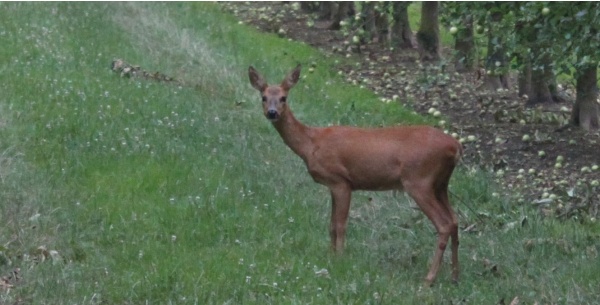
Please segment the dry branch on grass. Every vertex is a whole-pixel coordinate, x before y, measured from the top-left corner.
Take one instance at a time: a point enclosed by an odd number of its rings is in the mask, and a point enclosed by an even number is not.
[[[128,63],[121,59],[114,59],[111,64],[111,70],[116,73],[118,73],[121,77],[132,78],[139,78],[161,82],[173,83],[181,85],[182,82],[166,75],[157,71],[155,72],[149,72],[136,65],[132,65]]]

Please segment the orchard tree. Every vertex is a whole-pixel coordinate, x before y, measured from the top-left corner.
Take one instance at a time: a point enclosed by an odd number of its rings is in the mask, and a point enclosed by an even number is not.
[[[485,45],[487,52],[482,63],[485,69],[483,87],[491,90],[506,89],[510,88],[509,76],[510,64],[510,55],[514,42],[513,36],[514,24],[514,15],[510,4],[503,2],[444,2],[443,22],[450,27],[450,32],[455,36],[455,66],[458,71],[468,71],[479,66],[479,57],[477,51],[477,45]],[[480,35],[480,39],[475,39],[475,34]]]
[[[333,1],[319,1],[321,2],[316,2],[318,3],[319,11],[318,15],[319,19],[326,20],[330,20],[332,15],[334,3]]]
[[[421,19],[421,25],[416,35],[417,37],[419,51],[421,60],[430,61],[436,61],[441,58],[440,49],[439,26],[438,16],[439,12],[439,1],[433,1],[427,2],[422,2]]]
[[[554,65],[554,55],[552,51],[552,45],[555,41],[554,39],[548,40],[545,34],[549,25],[543,16],[545,3],[541,2],[515,2],[512,11],[516,12],[515,21],[515,42],[514,51],[520,71],[518,80],[520,96],[526,95],[528,105],[561,101],[558,95]]]
[[[364,27],[365,30],[368,34],[371,41],[385,45],[388,43],[389,27],[388,14],[389,2],[374,2],[371,1],[367,2],[361,2]]]
[[[509,79],[509,69],[510,71],[509,60],[510,48],[513,44],[511,40],[512,36],[511,28],[514,23],[514,16],[507,3],[501,2],[484,2],[483,5],[486,12],[486,21],[488,29],[487,34],[487,55],[485,63],[486,74],[484,78],[484,87],[492,90],[505,89],[509,89],[511,86]]]
[[[509,88],[508,73],[511,68],[519,69],[519,93],[528,96],[528,104],[562,101],[557,91],[556,78],[557,73],[571,74],[576,84],[576,98],[571,118],[572,123],[585,129],[599,129],[599,106],[597,102],[598,89],[597,82],[598,64],[600,60],[600,2],[486,2],[484,3],[472,3],[468,9],[464,3],[444,4],[453,9],[446,10],[448,21],[459,20],[463,16],[472,15],[477,28],[482,25],[487,33],[487,54],[485,65],[487,73],[484,84],[489,89]],[[517,63],[512,68],[508,63]]]
[[[331,21],[329,29],[335,30],[339,30],[341,27],[341,21],[352,15],[353,10],[354,2],[341,1],[337,2],[333,1],[322,1],[318,2],[301,2],[300,6],[304,11],[308,13],[312,13],[318,10],[318,18],[322,20],[327,20]]]
[[[416,47],[416,42],[410,27],[407,9],[411,2],[387,2],[356,2],[355,8],[356,14],[355,18],[350,21],[351,25],[360,38],[381,44],[386,47],[389,46],[402,48],[412,48]]]
[[[455,36],[455,43],[454,48],[455,52],[454,57],[455,70],[458,72],[466,72],[476,70],[478,63],[478,57],[474,33],[475,19],[483,16],[476,16],[482,14],[482,5],[477,2],[443,2],[443,14],[441,19],[443,23],[448,25],[450,33]],[[477,25],[478,32],[483,34],[483,26]]]
[[[565,73],[572,72],[576,83],[576,100],[572,110],[571,121],[574,125],[579,126],[587,130],[596,130],[600,128],[599,120],[600,110],[597,100],[598,93],[597,76],[600,57],[600,2],[550,2],[541,11],[547,25],[540,37],[553,40],[552,51],[557,55],[555,59],[561,72]]]
[[[301,1],[300,4],[300,8],[304,11],[308,13],[313,13],[319,10],[319,2],[313,1]]]
[[[577,96],[572,112],[571,121],[574,125],[579,126],[586,130],[596,130],[600,128],[599,119],[599,106],[597,102],[598,90],[597,81],[597,62],[582,65],[576,74],[577,81],[576,86]]]
[[[328,29],[337,30],[341,29],[341,21],[351,16],[353,13],[354,8],[353,7],[354,3],[349,1],[340,1],[338,2],[331,2],[331,18],[330,16],[331,23]]]
[[[416,46],[416,41],[415,43],[414,38],[409,22],[408,13],[407,9],[411,2],[398,1],[394,1],[392,4],[392,15],[393,23],[391,31],[391,40],[392,46],[403,48],[412,48]]]
[[[412,2],[394,2],[387,1],[383,2],[362,2],[365,18],[365,30],[369,33],[373,42],[378,42],[385,46],[390,46],[404,48],[412,48],[416,46],[413,34],[410,27],[407,8]]]
[[[473,17],[470,15],[465,15],[462,19],[463,28],[459,29],[455,27],[451,28],[451,32],[455,32],[456,37],[454,46],[456,53],[455,69],[459,72],[472,71],[476,68],[477,62],[477,53],[475,47],[473,23]]]

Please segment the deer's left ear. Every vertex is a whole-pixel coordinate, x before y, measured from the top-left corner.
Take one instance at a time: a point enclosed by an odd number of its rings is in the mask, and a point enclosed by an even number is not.
[[[293,87],[298,82],[300,75],[301,68],[301,64],[298,64],[296,68],[288,74],[282,82],[280,86],[286,91],[287,91]]]
[[[266,89],[268,85],[266,81],[264,79],[254,67],[250,66],[248,70],[249,75],[249,79],[252,86],[259,91],[262,92]]]

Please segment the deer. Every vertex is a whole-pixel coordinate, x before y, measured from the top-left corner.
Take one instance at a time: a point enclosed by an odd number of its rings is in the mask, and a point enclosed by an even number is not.
[[[269,85],[263,77],[252,65],[248,71],[250,83],[261,95],[264,115],[272,124],[288,147],[303,160],[313,181],[329,188],[332,203],[329,231],[333,253],[343,253],[352,192],[357,190],[378,191],[404,191],[414,200],[419,208],[433,224],[438,235],[437,244],[430,268],[425,279],[425,285],[430,286],[436,278],[448,242],[451,237],[452,267],[452,281],[457,284],[460,271],[458,257],[458,219],[449,201],[448,194],[449,181],[455,167],[460,160],[463,152],[462,146],[455,138],[431,126],[424,125],[365,128],[346,126],[314,127],[305,125],[296,119],[288,105],[288,93],[300,80],[301,64],[287,74],[279,85]]]

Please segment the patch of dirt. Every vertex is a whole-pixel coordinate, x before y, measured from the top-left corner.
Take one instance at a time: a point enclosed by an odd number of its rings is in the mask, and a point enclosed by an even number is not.
[[[600,205],[600,168],[600,132],[586,132],[578,128],[567,125],[572,103],[556,104],[535,108],[526,108],[525,103],[514,91],[490,92],[479,88],[481,81],[476,73],[456,74],[451,63],[430,65],[419,62],[416,50],[410,49],[389,50],[373,44],[354,46],[338,31],[328,30],[328,22],[319,20],[295,7],[292,2],[222,2],[222,9],[235,15],[240,21],[266,32],[276,33],[282,37],[304,42],[321,50],[326,54],[338,54],[352,60],[339,60],[350,64],[340,64],[338,69],[348,82],[370,88],[385,102],[402,102],[424,116],[437,115],[436,110],[451,123],[437,124],[462,140],[465,150],[464,162],[469,166],[477,166],[492,172],[503,191],[502,196],[514,196],[519,203],[533,205],[545,216],[572,217],[584,221],[595,221]],[[563,95],[573,100],[571,91],[564,90]],[[444,50],[446,60],[451,58],[451,50]]]

